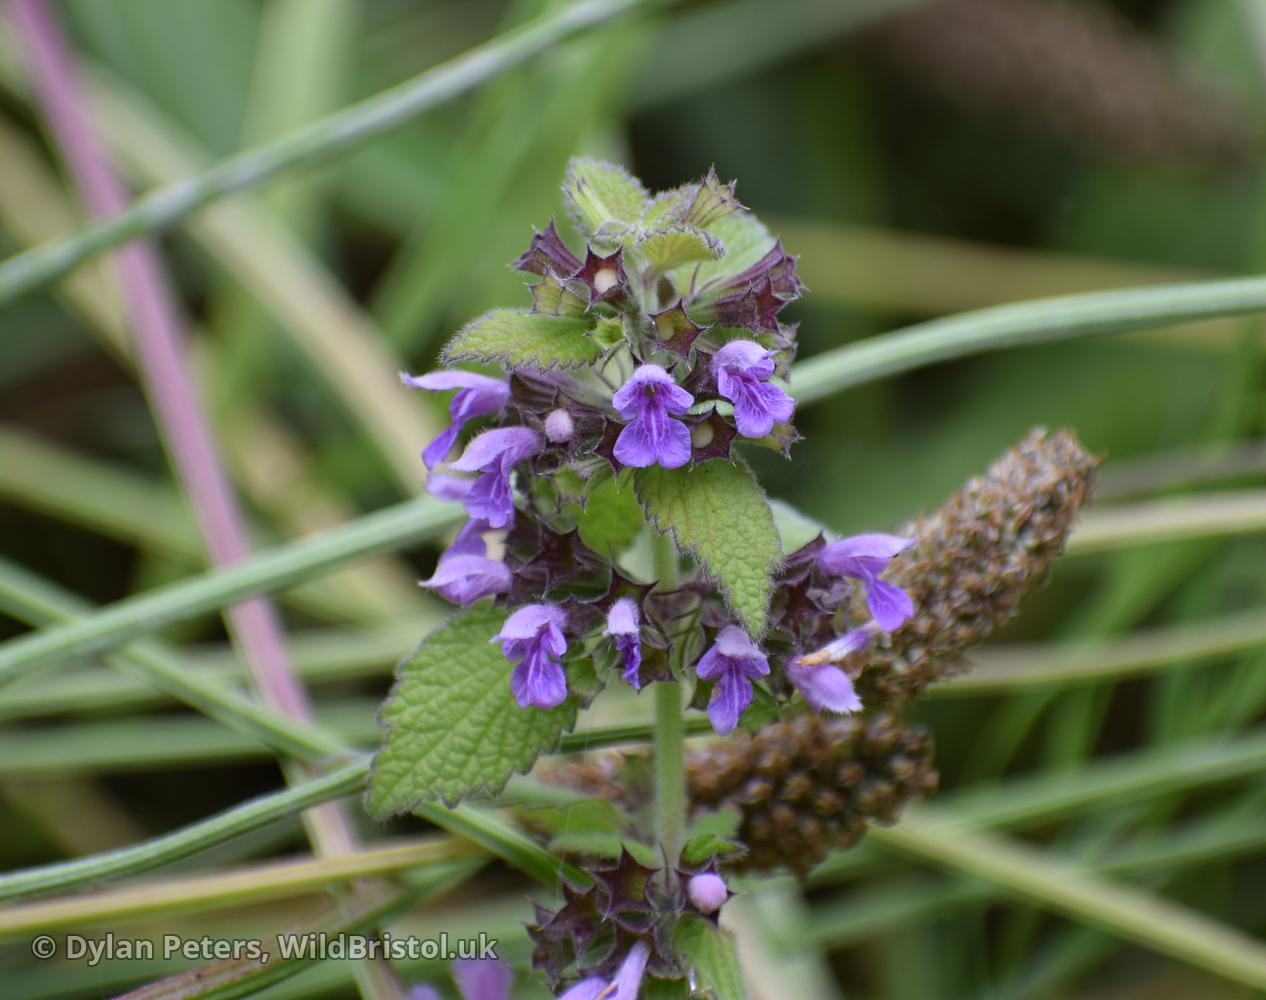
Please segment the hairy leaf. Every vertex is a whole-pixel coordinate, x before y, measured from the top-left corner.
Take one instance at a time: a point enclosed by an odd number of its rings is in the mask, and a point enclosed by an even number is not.
[[[596,552],[613,557],[617,556],[630,546],[645,522],[635,494],[625,476],[607,478],[587,499],[583,511],[577,514],[576,520],[581,540]]]
[[[784,552],[792,553],[821,534],[830,542],[838,537],[836,533],[785,501],[775,498],[770,503],[775,523],[781,539]]]
[[[386,732],[386,742],[375,758],[366,800],[369,811],[379,816],[410,811],[421,803],[438,799],[450,806],[469,796],[491,796],[500,792],[513,774],[528,771],[541,753],[556,748],[564,731],[574,724],[576,709],[573,699],[550,711],[518,707],[508,686],[511,666],[492,639],[506,618],[505,611],[482,604],[462,612],[426,638],[415,654],[398,668],[396,682],[379,715]]]
[[[570,163],[562,189],[568,207],[578,226],[591,233],[610,223],[633,225],[640,219],[648,201],[648,193],[640,182],[619,165],[583,157],[576,157]]]
[[[558,367],[579,367],[591,364],[600,357],[603,348],[588,334],[593,326],[592,318],[499,308],[483,314],[466,325],[443,349],[444,363],[464,360],[481,361],[542,370]]]
[[[773,246],[775,238],[758,218],[749,212],[743,211],[727,215],[708,226],[709,233],[720,240],[726,250],[725,257],[677,269],[671,276],[678,288],[690,287],[692,280],[695,287],[699,287],[716,277],[740,273],[760,260]]]
[[[686,917],[678,926],[675,933],[675,942],[679,951],[692,967],[699,986],[716,1000],[746,1000],[749,996],[740,965],[734,938],[732,934],[696,917]]]
[[[716,260],[725,254],[725,249],[720,241],[698,230],[682,226],[672,226],[647,233],[637,241],[636,249],[656,271],[663,272],[686,264]]]
[[[782,557],[779,539],[768,502],[747,465],[716,459],[691,468],[667,470],[657,466],[637,471],[634,482],[640,504],[660,533],[671,533],[679,549],[690,554],[719,586],[728,604],[750,634],[759,638],[766,626],[773,575]]]

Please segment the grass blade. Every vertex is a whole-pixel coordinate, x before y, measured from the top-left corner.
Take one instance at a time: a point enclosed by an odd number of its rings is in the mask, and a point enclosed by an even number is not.
[[[167,227],[226,194],[253,186],[281,171],[303,164],[329,159],[454,98],[551,48],[563,39],[638,7],[638,0],[584,0],[474,48],[399,85],[346,108],[276,141],[232,156],[202,174],[152,191],[116,215],[88,226],[75,235],[26,251],[0,265],[0,306],[59,277],[96,254]]]
[[[791,376],[792,393],[800,403],[812,403],[847,388],[933,364],[999,349],[1174,325],[1198,320],[1250,314],[1266,310],[1266,278],[1239,278],[1233,279],[1071,295],[989,308],[925,322],[835,349],[794,365]]]
[[[11,681],[45,664],[114,647],[143,634],[220,607],[252,594],[280,589],[359,558],[435,537],[464,518],[462,508],[423,497],[390,507],[323,534],[271,549],[238,566],[205,574],[117,602],[87,618],[20,637],[0,646],[0,684]]]
[[[912,810],[898,827],[873,829],[871,835],[887,848],[991,882],[1005,892],[1181,961],[1259,990],[1266,990],[1266,947],[1249,936],[1180,905],[1080,869],[1076,865],[1010,839],[991,834],[961,832],[949,835],[925,827],[917,817],[924,810]]]

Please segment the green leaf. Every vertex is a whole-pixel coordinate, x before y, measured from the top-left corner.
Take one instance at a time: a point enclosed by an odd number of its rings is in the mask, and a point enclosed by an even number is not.
[[[746,1000],[749,996],[740,965],[734,938],[730,932],[722,930],[699,918],[691,916],[683,919],[677,927],[674,937],[677,948],[693,969],[698,985],[716,1000]]]
[[[775,499],[770,501],[771,510],[780,536],[784,553],[792,553],[821,534],[830,542],[837,536],[828,528],[784,500]]]
[[[589,334],[594,322],[589,318],[501,308],[488,311],[468,324],[443,348],[444,363],[464,360],[500,363],[513,367],[528,367],[542,370],[558,367],[582,367],[593,363],[601,356],[602,348]]]
[[[720,240],[726,252],[724,257],[679,269],[670,276],[678,288],[688,287],[693,280],[695,287],[702,288],[707,282],[719,276],[737,274],[756,263],[774,245],[774,237],[759,219],[748,211],[731,213],[713,222],[707,231]],[[701,301],[709,301],[706,291],[701,297]]]
[[[583,316],[587,313],[589,304],[572,286],[571,282],[565,283],[551,272],[547,272],[538,283],[529,286],[533,299],[532,313],[562,316]]]
[[[568,207],[578,226],[590,233],[610,223],[633,225],[641,218],[648,201],[648,193],[640,182],[619,165],[578,156],[570,162],[563,186],[563,193]]]
[[[644,518],[635,493],[626,476],[608,478],[593,491],[585,503],[583,510],[576,515],[577,528],[582,542],[597,553],[616,557],[631,545],[644,524]]]
[[[717,260],[727,252],[720,241],[698,230],[682,226],[672,226],[645,234],[636,244],[636,249],[656,272],[664,272],[686,264]]]
[[[750,634],[758,639],[766,627],[773,575],[782,557],[779,539],[768,502],[748,467],[740,461],[713,460],[694,467],[669,470],[656,466],[637,471],[634,481],[638,498],[649,518],[660,533],[671,533],[679,549],[691,555],[719,586],[728,604]]]
[[[687,982],[683,979],[664,979],[649,977],[644,980],[639,995],[639,1000],[691,1000],[693,995]]]
[[[557,852],[592,855],[609,858],[618,858],[630,831],[634,826],[632,817],[613,804],[603,799],[590,798],[574,803],[523,810],[524,819],[533,827],[548,835],[550,849]]]
[[[599,317],[592,333],[593,338],[604,352],[616,346],[625,342],[624,316],[615,317]]]
[[[693,821],[686,828],[685,835],[687,839],[709,835],[728,839],[736,836],[740,825],[740,818],[739,813],[731,809],[723,809],[703,814],[700,818]]]
[[[675,223],[681,223],[682,217],[690,206],[698,187],[694,184],[688,184],[655,194],[648,203],[641,221],[642,229],[652,229]]]
[[[510,665],[492,639],[506,618],[505,612],[485,604],[463,611],[425,639],[415,654],[398,669],[396,682],[379,715],[386,730],[386,742],[375,758],[366,800],[369,811],[380,816],[411,811],[421,803],[438,799],[450,806],[469,796],[496,796],[514,773],[527,772],[541,753],[556,749],[564,732],[573,726],[577,707],[572,699],[552,710],[518,707],[509,688]]]
[[[688,839],[682,849],[681,860],[683,864],[692,867],[702,864],[718,856],[740,853],[745,850],[740,844],[711,834],[703,834]]]

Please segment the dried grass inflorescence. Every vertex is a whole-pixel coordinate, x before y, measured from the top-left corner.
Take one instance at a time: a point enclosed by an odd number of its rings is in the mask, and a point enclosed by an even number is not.
[[[873,709],[906,702],[934,683],[962,670],[964,650],[979,643],[1016,615],[1021,599],[1046,582],[1052,565],[1062,553],[1078,512],[1090,499],[1100,460],[1085,449],[1073,434],[1037,428],[993,464],[986,476],[974,478],[935,513],[906,527],[901,533],[918,541],[893,564],[889,577],[911,594],[916,616],[895,633],[879,635],[870,649],[853,655],[841,664],[853,677],[864,704]],[[855,617],[863,620],[866,610],[856,598]]]
[[[763,728],[757,735],[717,740],[687,756],[688,786],[692,808],[703,811],[730,810],[740,817],[737,839],[747,847],[747,853],[730,865],[735,869],[765,871],[786,868],[801,876],[831,852],[855,845],[864,835],[868,822],[894,823],[906,803],[933,791],[937,783],[931,738],[923,731],[906,726],[894,715],[828,717],[805,714]]]
[[[916,615],[895,633],[877,635],[873,644],[840,663],[855,680],[866,710],[861,714],[834,717],[806,713],[763,727],[755,737],[743,732],[712,741],[687,755],[688,791],[693,812],[732,810],[739,818],[738,838],[748,853],[726,865],[749,872],[787,869],[803,875],[832,851],[850,847],[862,838],[869,822],[894,823],[905,804],[936,789],[931,737],[901,721],[906,704],[931,684],[963,669],[963,653],[1016,615],[1021,600],[1044,582],[1061,554],[1078,512],[1090,499],[1099,462],[1071,433],[1037,428],[930,516],[917,520],[901,533],[917,541],[894,561],[887,576],[912,596]],[[647,804],[621,753],[609,752],[553,766],[546,779],[636,809]],[[864,620],[867,612],[860,587],[848,609],[854,620]]]

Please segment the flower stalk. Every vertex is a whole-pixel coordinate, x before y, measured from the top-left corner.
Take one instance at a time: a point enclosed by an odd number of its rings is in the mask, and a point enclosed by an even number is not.
[[[687,806],[684,748],[684,716],[680,685],[672,680],[655,684],[655,707],[653,752],[655,764],[655,807],[656,827],[666,864],[675,864],[680,854]],[[670,592],[677,587],[678,557],[670,538],[660,535],[655,540],[655,569],[661,591]]]

